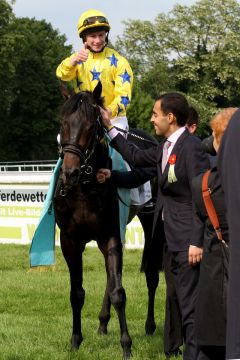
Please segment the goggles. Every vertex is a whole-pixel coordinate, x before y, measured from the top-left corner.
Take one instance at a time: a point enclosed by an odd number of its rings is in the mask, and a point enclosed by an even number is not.
[[[88,18],[83,21],[83,26],[82,24],[81,28],[87,26],[97,24],[109,24],[107,19],[105,17],[101,16],[93,16]]]

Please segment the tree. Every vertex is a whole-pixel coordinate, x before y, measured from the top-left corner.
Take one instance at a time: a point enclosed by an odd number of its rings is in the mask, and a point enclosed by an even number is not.
[[[202,113],[200,113],[203,123],[203,134],[206,134],[209,117],[218,108],[239,105],[240,95],[236,90],[240,84],[240,61],[239,57],[240,43],[240,4],[235,0],[201,0],[190,6],[177,5],[167,14],[159,14],[153,23],[137,20],[129,20],[125,22],[125,29],[122,37],[117,40],[116,47],[126,55],[133,67],[135,76],[142,91],[154,96],[158,93],[172,90],[182,92],[189,96]]]
[[[165,38],[165,47],[168,51],[172,51],[173,57],[170,64],[173,66],[176,76],[176,85],[183,91],[199,99],[213,102],[218,107],[222,107],[239,104],[239,96],[234,89],[240,85],[240,62],[239,58],[240,42],[240,6],[238,2],[234,0],[201,0],[189,7],[176,5],[163,24],[161,16],[156,18],[156,29],[161,38]]]
[[[9,31],[10,24],[14,21],[14,17],[11,6],[4,0],[0,0],[0,86],[1,90],[0,105],[0,115],[5,117],[8,113],[10,108],[11,94],[11,88],[14,80],[15,68],[16,64],[14,54],[14,49],[17,39],[15,35]],[[11,59],[11,61],[8,60]]]
[[[136,84],[134,87],[133,95],[130,108],[129,109],[127,113],[129,124],[132,127],[138,127],[154,134],[154,130],[152,124],[151,126],[150,120],[152,113],[153,104],[153,100],[150,95],[147,94],[141,91],[140,87]]]
[[[18,160],[34,160],[56,158],[57,154],[56,136],[58,132],[59,126],[58,114],[62,99],[59,89],[59,84],[55,74],[56,67],[64,57],[68,56],[71,50],[71,46],[64,46],[66,40],[65,36],[59,35],[57,31],[52,28],[51,24],[33,19],[25,18],[18,19],[11,15],[11,18],[5,26],[10,38],[16,40],[12,42],[13,46],[14,56],[8,58],[8,63],[9,67],[5,70],[5,75],[1,80],[1,84],[5,92],[9,92],[9,101],[1,113],[0,124],[1,122],[2,134],[0,156],[1,161]],[[6,80],[9,68],[12,68],[11,87]],[[3,66],[3,62],[0,58],[0,67]]]

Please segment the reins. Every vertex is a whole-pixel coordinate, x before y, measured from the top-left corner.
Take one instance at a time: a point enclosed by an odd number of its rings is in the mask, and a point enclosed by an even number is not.
[[[126,130],[120,128],[116,126],[113,127],[120,132],[121,132],[127,135],[128,136],[126,137],[131,136],[140,140],[151,144],[152,145],[157,146],[157,143],[151,140],[145,138],[141,136]]]

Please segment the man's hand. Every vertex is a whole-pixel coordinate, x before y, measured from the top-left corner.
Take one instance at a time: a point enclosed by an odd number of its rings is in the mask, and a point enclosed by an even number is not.
[[[89,51],[87,48],[87,43],[85,43],[83,48],[78,52],[78,54],[71,59],[70,64],[71,66],[75,66],[78,62],[84,62],[88,59]]]
[[[110,120],[112,117],[112,110],[110,108],[106,108],[107,111],[109,115]]]
[[[103,124],[106,129],[110,128],[112,127],[110,119],[110,115],[109,110],[106,109],[106,110],[100,107],[100,111],[102,119]]]
[[[105,169],[101,168],[103,169],[99,169],[96,175],[97,180],[99,183],[103,183],[108,179],[111,177],[111,171],[109,169]]]
[[[203,249],[196,246],[189,245],[189,251],[188,255],[189,259],[189,263],[191,266],[195,266],[196,264],[200,263],[202,259]]]

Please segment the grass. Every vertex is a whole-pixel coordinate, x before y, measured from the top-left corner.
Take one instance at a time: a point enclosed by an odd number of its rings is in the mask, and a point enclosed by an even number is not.
[[[6,245],[0,244],[0,279],[1,283],[0,302],[0,360],[99,360],[122,359],[122,350],[119,342],[120,338],[119,326],[116,314],[112,309],[112,317],[110,321],[107,336],[97,335],[98,321],[98,315],[101,305],[105,287],[105,274],[103,257],[97,248],[87,248],[84,253],[84,288],[86,292],[85,303],[82,313],[82,328],[84,340],[78,352],[74,353],[69,353],[69,343],[71,332],[71,311],[69,299],[69,274],[59,247],[56,254],[57,262],[55,267],[44,269],[29,269],[28,253],[29,247],[18,245]],[[134,360],[165,359],[163,352],[163,332],[165,285],[162,274],[160,280],[160,285],[157,291],[155,308],[157,327],[155,334],[150,337],[146,337],[144,329],[147,307],[147,291],[144,274],[139,273],[139,269],[142,251],[138,250],[124,250],[124,259],[123,283],[127,296],[127,305],[126,309],[128,326],[133,342],[132,352]]]

